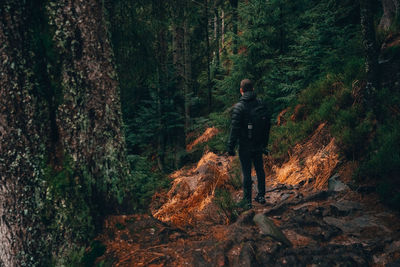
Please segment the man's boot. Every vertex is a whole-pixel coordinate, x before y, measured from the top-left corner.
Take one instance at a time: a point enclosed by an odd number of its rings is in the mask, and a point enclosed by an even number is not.
[[[265,204],[266,202],[265,197],[262,195],[258,195],[255,197],[255,201],[261,204]]]

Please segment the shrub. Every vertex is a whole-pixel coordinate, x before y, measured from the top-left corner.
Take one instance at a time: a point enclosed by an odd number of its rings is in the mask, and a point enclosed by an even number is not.
[[[153,170],[147,159],[147,158],[137,155],[128,155],[128,161],[130,165],[132,171],[130,177],[126,180],[125,185],[126,186],[125,190],[131,194],[130,199],[131,203],[130,203],[133,207],[134,211],[142,211],[146,209],[150,203],[151,198],[156,191],[169,185],[169,181],[164,175],[159,172]]]
[[[239,209],[240,209],[233,199],[231,193],[226,189],[216,189],[215,194],[214,202],[215,202],[221,211],[226,217],[229,221],[230,222],[232,222],[236,220],[239,215]]]
[[[361,168],[361,175],[367,175],[370,177],[378,179],[383,179],[389,177],[393,179],[399,179],[400,171],[400,122],[394,122],[390,124],[383,125],[378,128],[376,138],[372,144],[370,150],[370,155],[369,159],[365,161]]]

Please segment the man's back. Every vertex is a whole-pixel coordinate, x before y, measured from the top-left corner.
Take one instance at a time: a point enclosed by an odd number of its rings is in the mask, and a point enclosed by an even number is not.
[[[254,91],[250,91],[244,93],[237,104],[234,107],[232,113],[232,126],[228,144],[228,150],[234,150],[238,138],[239,140],[239,150],[257,150],[261,151],[265,149],[268,140],[269,126],[269,116],[265,105],[261,101],[257,99]]]

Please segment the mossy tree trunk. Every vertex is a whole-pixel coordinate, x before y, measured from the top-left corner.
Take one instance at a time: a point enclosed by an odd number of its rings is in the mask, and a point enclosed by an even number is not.
[[[67,249],[77,242],[83,242],[93,235],[94,224],[101,224],[101,215],[116,207],[126,194],[124,182],[129,176],[125,155],[125,141],[121,130],[122,121],[118,83],[101,0],[73,1],[15,1],[7,0],[0,3],[0,172],[0,266],[45,266],[49,264],[50,254],[56,255],[60,248]]]
[[[62,65],[61,80],[63,99],[57,110],[57,123],[62,147],[65,154],[72,158],[72,166],[79,176],[83,176],[86,172],[93,180],[94,205],[98,205],[100,209],[104,209],[104,205],[115,204],[115,194],[122,191],[120,183],[127,175],[124,138],[121,130],[122,120],[118,82],[114,64],[114,58],[105,24],[105,20],[101,1],[93,0],[83,2],[70,0],[61,2],[51,2],[47,9],[50,16],[50,24],[55,26],[55,33],[54,37],[56,49],[60,55],[60,64]]]
[[[40,165],[44,148],[41,143],[47,139],[42,137],[38,123],[38,100],[34,93],[35,89],[33,71],[31,64],[31,55],[28,49],[28,29],[31,12],[21,1],[1,1],[0,6],[0,108],[0,235],[0,266],[42,266],[47,254],[43,246],[42,226],[38,212],[38,206],[41,186],[40,181]]]

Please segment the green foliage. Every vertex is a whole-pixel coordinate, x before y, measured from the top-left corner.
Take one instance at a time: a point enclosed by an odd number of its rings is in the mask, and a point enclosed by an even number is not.
[[[82,259],[84,258],[85,252],[85,248],[83,247],[77,247],[75,246],[74,248],[70,248],[68,254],[64,256],[60,255],[56,255],[59,257],[57,259],[53,261],[52,266],[60,267],[69,266],[74,266],[79,267],[77,266],[82,266]]]
[[[97,240],[93,240],[88,248],[75,246],[71,247],[68,251],[66,255],[58,255],[58,258],[52,262],[51,266],[58,266],[62,267],[66,266],[83,267],[90,267],[95,266],[96,259],[104,254],[106,250],[106,246]]]
[[[136,212],[142,211],[146,210],[150,202],[153,195],[156,191],[169,186],[169,181],[163,174],[156,171],[149,165],[148,161],[145,157],[137,155],[129,155],[128,158],[132,171],[131,175],[126,183],[126,191],[130,193],[130,204]]]
[[[371,152],[369,160],[367,160],[361,168],[362,171],[361,174],[370,176],[371,177],[379,179],[390,177],[394,178],[399,176],[400,172],[400,124],[398,121],[394,121],[389,124],[382,125],[378,128],[375,140],[371,146]]]
[[[95,261],[96,259],[104,254],[106,250],[106,246],[99,241],[96,240],[91,243],[90,248],[84,255],[82,259],[82,265],[85,267],[89,267],[94,266]]]
[[[327,75],[326,77],[312,84],[300,93],[297,102],[302,108],[297,110],[297,114],[294,114],[295,109],[292,105],[283,118],[286,122],[284,125],[272,128],[270,138],[270,147],[273,152],[273,156],[278,158],[286,155],[286,152],[297,143],[302,141],[314,131],[318,125],[324,122],[328,122],[330,126],[332,135],[335,137],[344,155],[351,159],[358,159],[366,150],[366,144],[373,130],[375,117],[372,112],[367,112],[359,104],[355,104],[350,90],[343,81],[345,79],[343,75]],[[295,116],[297,121],[292,121],[291,116]]]
[[[379,182],[377,189],[377,191],[380,196],[381,200],[386,204],[390,206],[395,209],[400,210],[400,197],[399,184],[393,182],[388,179],[384,179],[386,180]]]
[[[214,200],[213,200],[217,205],[222,213],[227,217],[230,222],[234,222],[236,220],[240,213],[240,208],[237,204],[233,199],[231,194],[228,190],[224,189],[216,189],[215,194]]]
[[[368,139],[373,129],[373,123],[374,117],[372,113],[368,113],[366,116],[354,107],[347,110],[343,110],[338,113],[335,123],[332,127],[332,132],[334,136],[338,138],[339,144],[342,150],[348,158],[354,159],[358,159],[364,152],[365,154]]]
[[[398,120],[390,119],[380,125],[376,131],[376,135],[369,149],[366,160],[363,161],[356,175],[358,179],[372,178],[378,181],[378,186],[377,190],[383,202],[400,211],[400,124]]]

